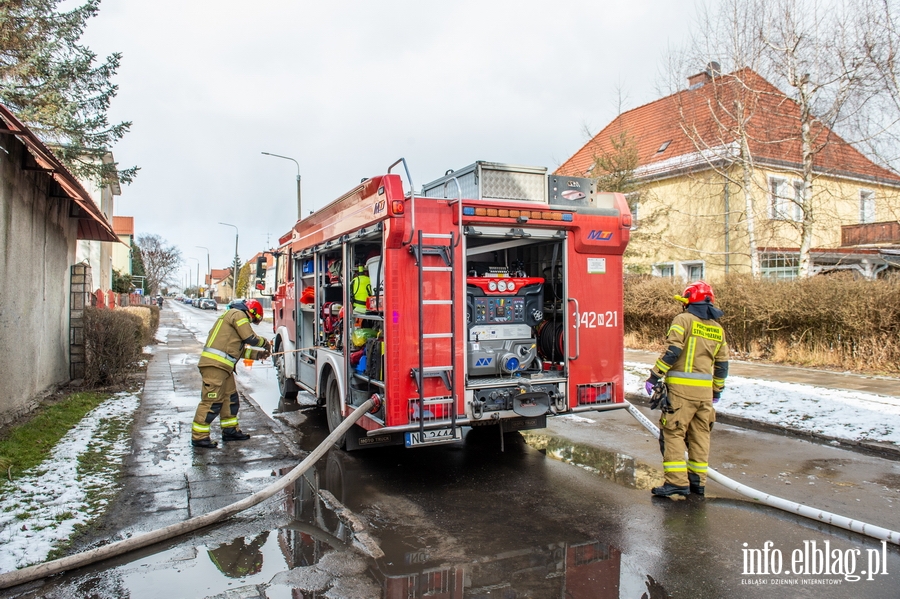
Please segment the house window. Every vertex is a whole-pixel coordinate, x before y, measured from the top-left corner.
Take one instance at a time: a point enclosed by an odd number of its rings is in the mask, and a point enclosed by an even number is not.
[[[770,187],[770,217],[775,220],[792,220],[798,222],[802,220],[802,181],[796,180],[792,182],[787,179],[778,177],[770,177],[769,181]]]
[[[700,280],[704,278],[704,262],[684,262],[680,264],[682,272],[682,278],[689,282]]]
[[[797,278],[799,271],[799,254],[771,253],[763,253],[760,257],[760,263],[762,276],[767,278],[792,280]]]
[[[652,267],[652,272],[654,276],[666,278],[674,278],[675,274],[675,265],[672,263],[664,263],[660,264],[654,264]]]
[[[871,223],[875,222],[875,196],[874,191],[871,190],[861,189],[859,193],[859,223]]]

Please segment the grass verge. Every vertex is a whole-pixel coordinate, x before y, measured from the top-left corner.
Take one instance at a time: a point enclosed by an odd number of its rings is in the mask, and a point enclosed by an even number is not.
[[[3,471],[3,478],[17,479],[25,470],[37,466],[46,459],[54,447],[69,430],[80,422],[87,413],[112,396],[108,393],[86,392],[77,392],[58,402],[41,407],[27,422],[9,429],[0,440],[0,467]]]

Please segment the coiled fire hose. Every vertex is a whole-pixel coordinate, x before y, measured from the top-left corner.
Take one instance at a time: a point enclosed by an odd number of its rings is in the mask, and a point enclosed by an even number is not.
[[[161,542],[223,521],[234,515],[260,503],[291,485],[328,451],[340,436],[344,434],[360,417],[371,409],[375,402],[370,399],[357,408],[299,464],[283,477],[262,490],[239,501],[209,513],[110,544],[73,555],[9,572],[0,574],[0,588],[7,588],[87,565]]]
[[[762,492],[740,483],[720,473],[710,467],[707,471],[707,476],[716,482],[735,492],[759,502],[784,511],[797,514],[816,521],[825,523],[881,540],[900,545],[900,532],[894,531],[811,507]],[[628,412],[640,422],[654,437],[659,438],[660,430],[632,404],[626,401]]]

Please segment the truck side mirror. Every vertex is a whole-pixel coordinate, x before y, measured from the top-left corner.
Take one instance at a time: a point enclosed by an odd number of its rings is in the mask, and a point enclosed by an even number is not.
[[[257,259],[256,266],[256,275],[255,288],[258,290],[265,290],[266,264],[266,260],[265,256],[262,256]]]

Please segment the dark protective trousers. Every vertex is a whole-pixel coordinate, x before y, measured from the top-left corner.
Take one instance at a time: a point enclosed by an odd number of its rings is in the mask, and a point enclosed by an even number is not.
[[[196,411],[192,426],[192,440],[200,440],[209,438],[211,424],[218,416],[220,419],[220,427],[224,429],[233,428],[237,429],[238,425],[237,415],[239,408],[239,398],[233,373],[213,366],[200,367],[202,382],[201,400]]]
[[[660,446],[663,457],[663,465],[666,482],[679,486],[689,486],[688,472],[695,474],[699,477],[699,485],[705,486],[707,474],[710,445],[710,432],[716,415],[711,399],[693,400],[678,396],[676,385],[669,385],[669,399],[673,413],[662,413],[660,420]],[[685,461],[685,450],[689,460]]]

